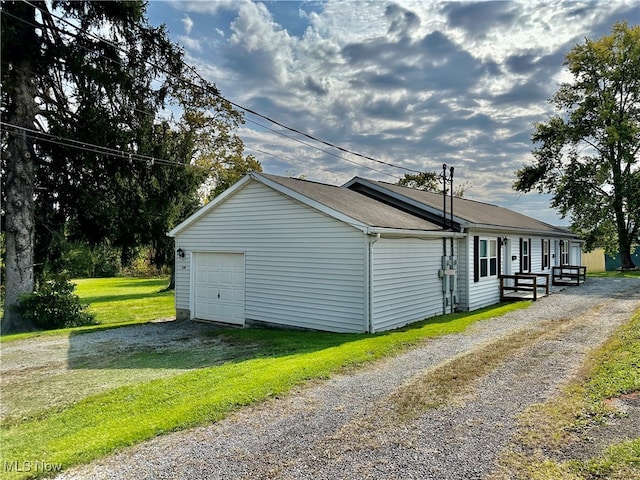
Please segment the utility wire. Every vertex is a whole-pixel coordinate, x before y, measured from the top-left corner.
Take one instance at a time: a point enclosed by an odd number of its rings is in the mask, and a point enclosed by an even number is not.
[[[396,179],[400,179],[400,177],[349,159],[337,154],[321,148],[299,139],[247,118],[245,118],[246,121],[277,134],[342,160]],[[79,47],[88,52],[96,55],[106,60],[123,66],[122,63],[111,57],[108,57],[84,46]],[[36,28],[41,28],[41,26],[28,21],[12,14],[8,12],[3,12],[16,19]],[[68,36],[78,38],[79,34],[70,32],[55,26],[58,32]],[[269,152],[255,148],[252,150],[278,158],[285,161],[290,161]],[[154,116],[154,112],[134,108],[134,110],[144,114]],[[192,70],[197,77],[202,81],[208,83],[194,70]],[[63,21],[67,21],[62,18],[49,12],[49,14]],[[85,32],[98,40],[100,38],[86,31]],[[108,41],[104,41],[116,49],[117,47]],[[189,65],[183,62],[183,65],[190,68]],[[62,141],[62,136],[57,138]],[[102,147],[96,145],[97,149]],[[245,146],[248,150],[251,147]],[[79,29],[78,27],[74,26],[74,28]]]
[[[29,133],[43,141],[102,155],[107,155],[121,159],[144,162],[151,165],[156,164],[175,166],[188,166],[196,168],[202,168],[202,167],[188,163],[177,162],[165,159],[117,149],[98,145],[82,141],[62,137],[48,133],[2,121],[0,121],[0,125],[11,128],[15,130],[21,130]]]
[[[209,82],[201,76],[194,67],[182,61],[183,66],[194,74],[199,79],[205,84],[199,85],[189,80],[177,76],[165,68],[155,64],[148,60],[143,60],[146,64],[181,82],[200,89],[217,97],[235,107],[266,120],[285,129],[317,142],[338,150],[373,162],[414,173],[422,173],[421,171],[394,164],[390,162],[383,161],[351,150],[321,139],[302,131],[288,126],[254,110],[243,106],[228,99],[221,94],[217,89],[208,86]],[[64,18],[49,11],[45,11],[40,7],[31,3],[27,0],[22,0],[27,4],[34,8],[63,22],[97,40],[105,43],[125,54],[127,53],[122,47],[91,32],[84,30],[73,24]],[[61,32],[73,36],[77,38],[78,34],[74,34],[65,30],[57,29]],[[290,137],[296,141],[301,142],[300,140]],[[312,147],[320,150],[318,147],[312,146]]]
[[[342,160],[383,174],[389,176],[400,179],[396,176],[375,168],[354,161],[346,158],[337,154],[321,148],[312,145],[308,143],[290,136],[282,132],[276,130],[260,123],[246,118],[247,121],[270,131],[274,133],[290,139],[293,139],[304,145],[314,148],[322,152],[335,157]]]
[[[250,151],[254,151],[273,157],[277,159],[282,160],[288,163],[294,163],[290,160],[285,158],[280,155],[276,154],[254,147],[249,146],[245,148]],[[344,174],[344,172],[340,172],[326,168],[322,167],[316,167],[323,171],[335,174],[342,175]],[[401,178],[388,173],[379,170],[375,170],[380,173],[393,178],[399,179]],[[371,168],[366,166],[365,166],[367,168]]]

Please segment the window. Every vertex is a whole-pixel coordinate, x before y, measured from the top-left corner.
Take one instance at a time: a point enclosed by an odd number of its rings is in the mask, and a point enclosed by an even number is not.
[[[524,239],[520,238],[520,259],[521,257],[520,266],[520,272],[531,272],[530,255],[530,239]]]
[[[479,261],[480,277],[488,277],[497,275],[497,240],[493,240],[481,239],[479,242]]]
[[[547,270],[550,266],[550,240],[544,240],[543,238],[542,243],[542,268]]]
[[[569,242],[560,240],[560,255],[561,265],[568,265],[569,263]]]

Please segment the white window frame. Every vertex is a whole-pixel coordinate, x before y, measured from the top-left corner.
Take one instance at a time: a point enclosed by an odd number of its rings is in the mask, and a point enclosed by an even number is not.
[[[564,240],[560,240],[560,265],[569,265],[569,256],[570,248],[569,241]]]
[[[531,271],[531,254],[530,243],[529,239],[523,238],[521,242],[521,253],[520,251],[521,259],[521,273],[527,273]]]
[[[542,257],[543,269],[547,269],[551,267],[550,258],[551,260],[550,253],[550,240],[547,239],[543,239],[542,244]]]
[[[498,270],[498,248],[497,239],[487,238],[479,238],[479,252],[478,256],[479,260],[479,278],[484,278],[497,277],[499,273]]]

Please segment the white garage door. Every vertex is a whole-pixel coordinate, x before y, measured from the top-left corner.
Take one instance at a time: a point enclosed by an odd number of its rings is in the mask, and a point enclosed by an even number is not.
[[[245,288],[244,255],[232,253],[196,253],[194,261],[195,265],[195,318],[239,325],[244,325],[244,298]]]

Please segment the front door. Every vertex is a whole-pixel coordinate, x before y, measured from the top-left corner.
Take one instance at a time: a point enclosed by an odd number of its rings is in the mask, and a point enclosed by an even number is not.
[[[502,253],[501,251],[502,259],[501,257],[502,269],[504,271],[500,272],[505,275],[512,275],[511,245],[510,240],[506,237],[502,242]]]
[[[194,318],[238,325],[244,325],[245,270],[244,265],[244,254],[230,253],[194,253],[195,272],[194,289]]]

